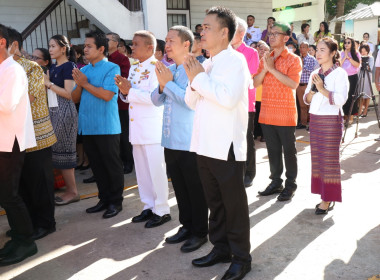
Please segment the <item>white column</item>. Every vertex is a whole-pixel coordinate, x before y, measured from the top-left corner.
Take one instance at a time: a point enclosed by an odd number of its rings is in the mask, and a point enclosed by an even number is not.
[[[167,34],[167,19],[166,0],[143,0],[142,3],[143,7],[144,19],[144,29],[150,31],[154,34],[156,38],[164,40]]]

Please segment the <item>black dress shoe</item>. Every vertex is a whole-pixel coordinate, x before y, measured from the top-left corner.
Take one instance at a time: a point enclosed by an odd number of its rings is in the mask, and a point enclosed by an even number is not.
[[[296,126],[296,129],[306,129],[306,125],[305,125],[300,124]]]
[[[188,239],[191,235],[191,231],[183,227],[181,227],[176,234],[165,239],[165,242],[169,244],[174,244],[182,242]]]
[[[181,247],[180,250],[185,253],[192,252],[198,249],[204,244],[208,241],[207,237],[201,237],[193,236],[187,240]]]
[[[280,194],[277,198],[278,201],[286,201],[291,200],[294,195],[295,191],[295,189],[285,188]]]
[[[193,260],[192,263],[194,266],[201,267],[208,267],[218,263],[226,263],[231,262],[231,255],[226,255],[218,253],[213,250],[209,253],[209,254],[203,257],[196,259]]]
[[[18,263],[31,256],[37,253],[38,252],[36,244],[33,242],[28,244],[24,244],[17,242],[15,248],[8,254],[0,260],[0,266],[5,266],[13,264]]]
[[[104,212],[103,217],[104,218],[110,218],[116,216],[118,213],[122,211],[122,206],[120,205],[109,204],[106,211]]]
[[[161,225],[171,220],[171,218],[170,214],[166,214],[162,216],[156,215],[158,214],[153,214],[153,215],[149,221],[145,224],[145,228],[153,228]]]
[[[239,263],[235,263],[233,262],[230,266],[229,268],[224,275],[221,280],[238,280],[243,279],[248,272],[251,271],[251,263],[247,263],[243,264]]]
[[[244,184],[245,188],[247,188],[251,186],[252,186],[253,182],[254,177],[253,179],[251,176],[247,175],[245,175],[244,180]]]
[[[327,209],[323,209],[319,208],[320,203],[316,205],[315,214],[318,215],[323,215],[328,214],[329,211],[333,210],[334,206],[335,206],[335,202],[330,203],[332,202],[330,202],[329,207]]]
[[[123,170],[124,174],[128,174],[132,173],[133,169],[133,164],[132,166],[130,165],[124,165]]]
[[[7,241],[2,249],[0,249],[0,259],[5,257],[6,256],[11,252],[17,247],[17,243],[13,240],[8,240],[10,241]]]
[[[281,193],[283,189],[283,187],[282,185],[278,185],[272,182],[273,183],[269,184],[267,188],[263,191],[259,191],[258,194],[262,196],[268,196],[277,193]]]
[[[108,205],[108,204],[100,200],[96,205],[87,209],[86,210],[87,213],[96,213],[104,210],[107,209]]]
[[[82,182],[87,184],[88,183],[92,183],[96,182],[96,180],[94,176],[90,176],[92,177],[82,180],[84,181]]]
[[[39,227],[35,229],[33,234],[32,237],[33,240],[37,240],[42,238],[56,231],[56,229],[54,225],[53,227],[49,228],[43,228]]]
[[[150,219],[153,215],[153,213],[151,209],[145,209],[147,210],[143,210],[140,215],[136,216],[132,218],[132,222],[135,223],[144,222]]]

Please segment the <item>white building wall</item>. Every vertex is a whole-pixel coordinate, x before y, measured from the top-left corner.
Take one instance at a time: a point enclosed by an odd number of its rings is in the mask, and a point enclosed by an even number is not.
[[[167,34],[167,19],[166,0],[144,0],[142,1],[144,16],[144,26],[146,30],[153,32],[156,38],[164,40]]]
[[[23,0],[0,0],[0,23],[12,27],[21,33],[51,2],[51,0],[31,0],[27,1]]]
[[[314,0],[310,6],[298,8],[290,9],[278,12],[273,12],[273,17],[275,17],[277,21],[290,22],[296,22],[301,23],[304,21],[311,20],[311,24],[310,29],[312,34],[319,30],[320,22],[324,21],[324,0]],[[286,6],[290,6],[294,5],[301,4],[308,1],[302,0],[289,0],[285,1],[281,0],[273,0],[273,8],[278,8]],[[301,33],[300,24],[295,25],[294,33],[298,34]]]
[[[272,16],[272,0],[240,0],[228,1],[206,0],[190,0],[191,29],[194,30],[195,29],[195,25],[199,23],[202,24],[203,20],[205,16],[205,11],[209,8],[213,6],[224,6],[229,8],[233,10],[236,14],[238,16],[244,19],[250,14],[254,15],[256,20],[254,26],[258,25],[262,30],[266,29],[266,23],[268,17]]]

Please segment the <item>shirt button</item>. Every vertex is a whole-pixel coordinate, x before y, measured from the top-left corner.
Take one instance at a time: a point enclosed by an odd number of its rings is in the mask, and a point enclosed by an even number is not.
[[[133,117],[132,119],[131,117],[131,121],[134,121]]]
[[[130,109],[133,109],[133,106],[130,106]]]

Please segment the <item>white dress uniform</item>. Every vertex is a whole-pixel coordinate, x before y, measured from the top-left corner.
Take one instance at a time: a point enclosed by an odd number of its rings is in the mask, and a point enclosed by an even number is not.
[[[153,56],[141,63],[137,61],[131,66],[128,79],[132,85],[127,97],[121,96],[121,98],[124,102],[129,103],[129,137],[130,141],[133,146],[133,153],[137,180],[141,200],[144,204],[144,210],[150,209],[156,214],[160,216],[171,213],[168,202],[168,182],[166,174],[166,166],[164,156],[164,150],[161,144],[162,127],[163,117],[163,106],[157,107],[151,102],[151,93],[159,86],[155,71],[155,64],[157,60]]]
[[[246,33],[244,40],[247,45],[250,46],[253,42],[257,42],[261,40],[262,33],[261,29],[257,26],[250,26],[252,27],[248,27]],[[251,36],[251,38],[246,37],[248,32]]]

